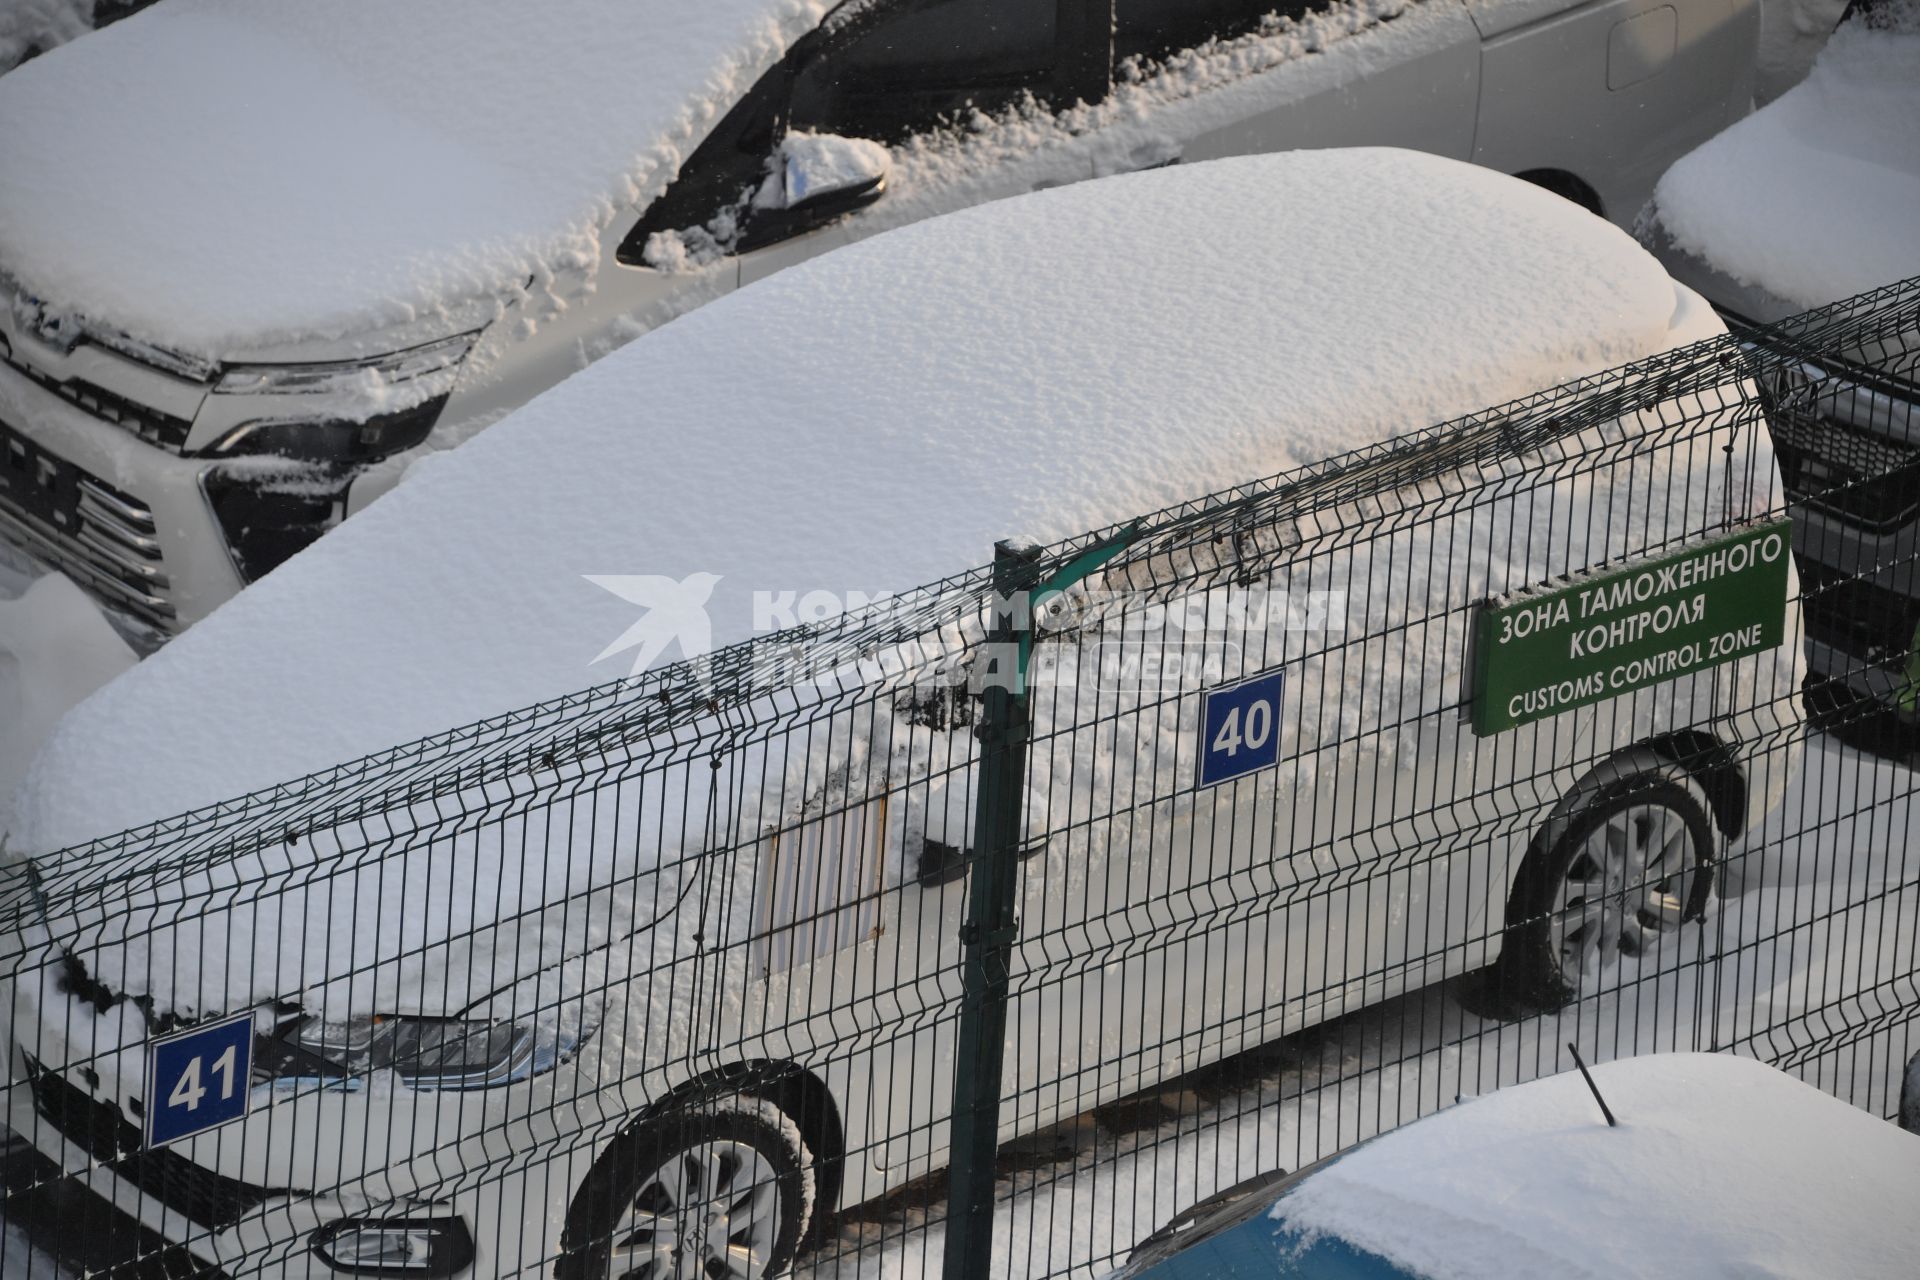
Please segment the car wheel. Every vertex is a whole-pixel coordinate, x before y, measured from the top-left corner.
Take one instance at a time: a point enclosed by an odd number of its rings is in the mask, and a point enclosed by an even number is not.
[[[790,1265],[813,1213],[812,1157],[796,1124],[764,1098],[733,1095],[694,1103],[646,1120],[621,1135],[593,1167],[569,1210],[558,1274],[564,1280],[755,1280],[782,1274]]]
[[[1670,945],[1683,924],[1701,919],[1713,893],[1715,832],[1705,791],[1685,768],[1649,751],[1636,751],[1603,766],[1574,790],[1537,835],[1510,895],[1502,953],[1494,974],[1501,1002],[1520,1011],[1543,1011],[1561,1007],[1584,992],[1596,990],[1602,973],[1620,957],[1647,957]]]

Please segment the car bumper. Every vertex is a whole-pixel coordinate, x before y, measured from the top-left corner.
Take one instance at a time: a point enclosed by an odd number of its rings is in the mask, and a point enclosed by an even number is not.
[[[35,992],[46,989],[35,980],[0,982],[0,1030],[7,1052],[8,1084],[2,1121],[56,1173],[65,1194],[80,1191],[210,1268],[229,1274],[269,1277],[335,1277],[353,1272],[330,1265],[315,1247],[350,1221],[457,1221],[472,1250],[457,1266],[418,1274],[474,1276],[550,1274],[570,1197],[597,1153],[581,1134],[559,1143],[548,1104],[545,1126],[524,1122],[542,1114],[542,1099],[511,1089],[486,1091],[493,1096],[366,1089],[310,1091],[295,1097],[282,1086],[255,1084],[251,1115],[230,1125],[160,1149],[142,1149],[136,1110],[143,1090],[144,1039],[123,1050],[107,1046],[104,1024],[121,1022],[116,1013],[102,1019],[62,995],[47,999],[56,1015],[41,1016]],[[503,1117],[515,1101],[521,1124]]]
[[[0,536],[42,564],[66,572],[93,595],[148,630],[168,634],[197,619],[240,588],[240,579],[200,484],[208,463],[163,450],[87,413],[10,368],[0,364]]]

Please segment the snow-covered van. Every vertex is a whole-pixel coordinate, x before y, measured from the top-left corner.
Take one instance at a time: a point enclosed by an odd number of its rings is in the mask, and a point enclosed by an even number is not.
[[[1397,144],[1528,176],[1619,222],[1633,216],[1668,163],[1749,109],[1758,14],[1754,0],[994,0],[474,0],[169,1],[22,66],[0,85],[0,535],[67,573],[157,638],[195,621],[391,487],[410,458],[457,442],[631,338],[743,284],[874,231],[970,204],[1128,170],[1303,146]],[[633,405],[633,429],[648,430],[650,408]]]
[[[41,869],[40,946],[0,986],[15,1074],[4,1122],[95,1192],[228,1274],[322,1275],[438,1258],[443,1274],[681,1275],[776,1274],[815,1215],[878,1196],[947,1162],[964,883],[925,855],[968,845],[976,725],[917,700],[918,680],[775,690],[766,718],[730,702],[670,740],[633,727],[669,685],[619,684],[552,710],[343,767],[344,761],[619,677],[664,627],[682,651],[782,632],[815,597],[904,593],[984,562],[999,539],[1058,541],[1320,460],[1333,489],[1378,499],[1347,525],[1329,502],[1247,575],[1289,594],[1345,589],[1344,604],[1234,641],[1284,680],[1273,766],[1210,790],[1190,785],[1202,700],[1194,670],[1174,689],[1035,682],[1003,1134],[1033,1130],[1327,1017],[1496,962],[1518,989],[1592,990],[1691,954],[1720,853],[1774,804],[1792,767],[1801,653],[1790,603],[1780,646],[1482,738],[1461,718],[1469,610],[1478,602],[1745,527],[1783,502],[1750,396],[1702,392],[1449,468],[1460,434],[1428,438],[1436,474],[1408,487],[1404,451],[1340,454],[1724,332],[1712,310],[1617,228],[1512,177],[1409,151],[1364,148],[1241,158],[1086,183],[931,218],[791,269],[641,338],[452,452],[68,714],[32,769],[12,843]],[[251,1115],[165,1149],[166,1182],[86,1155],[92,1133],[130,1133],[163,1097],[139,1073],[166,1029],[255,1018]],[[752,1183],[711,1216],[689,1207],[684,1170]],[[1124,572],[1195,560],[1220,540],[1189,532]],[[58,856],[59,847],[156,819],[148,834]],[[1766,525],[1772,562],[1792,590],[1785,534]],[[1035,648],[1036,671],[1077,644],[1061,636]],[[891,624],[855,638],[915,650]]]

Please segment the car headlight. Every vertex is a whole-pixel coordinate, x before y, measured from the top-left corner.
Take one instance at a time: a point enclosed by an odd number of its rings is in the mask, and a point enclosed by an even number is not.
[[[372,1016],[337,1023],[308,1018],[283,1038],[270,1072],[277,1078],[359,1075],[389,1069],[415,1089],[465,1089],[489,1087],[521,1080],[553,1067],[575,1044],[529,1022]]]
[[[312,416],[278,417],[245,422],[217,441],[207,452],[214,456],[272,456],[343,467],[367,465],[425,443],[447,402],[447,395],[438,395],[405,409],[360,418],[332,417],[321,411]],[[323,407],[349,413],[353,409],[336,400]]]
[[[450,391],[453,375],[477,339],[478,333],[469,333],[389,354],[358,361],[274,365],[262,364],[229,364],[213,389],[217,395],[333,395],[374,398],[414,384],[423,384],[418,400]]]

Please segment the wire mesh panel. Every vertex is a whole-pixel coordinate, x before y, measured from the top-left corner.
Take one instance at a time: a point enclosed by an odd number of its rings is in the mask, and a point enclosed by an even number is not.
[[[1312,1163],[1468,1097],[1588,1062],[1669,1050],[1758,1056],[1880,1116],[1894,1113],[1913,1035],[1920,901],[1908,742],[1915,715],[1912,459],[1920,283],[1913,283],[1676,352],[1050,548],[1002,547],[996,564],[827,622],[420,742],[226,805],[4,868],[8,1214],[61,1246],[72,1268],[140,1274],[681,1276],[843,1274],[1104,1274],[1215,1194]]]

